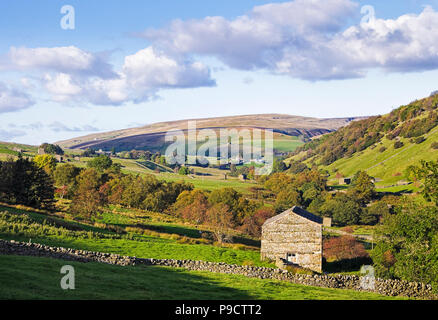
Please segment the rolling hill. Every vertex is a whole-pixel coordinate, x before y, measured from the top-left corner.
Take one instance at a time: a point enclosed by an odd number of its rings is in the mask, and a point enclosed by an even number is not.
[[[266,114],[264,115],[251,115],[211,118],[174,121],[157,123],[141,127],[94,134],[68,140],[57,142],[62,148],[79,149],[85,149],[90,148],[106,150],[110,150],[114,148],[118,151],[127,151],[135,149],[140,150],[163,151],[166,145],[164,140],[166,132],[180,130],[187,132],[188,121],[196,120],[197,129],[212,129],[217,131],[224,128],[229,129],[240,129],[244,128],[251,129],[255,128],[264,129],[273,129],[275,133],[275,148],[282,152],[286,152],[291,151],[301,144],[297,137],[302,136],[308,138],[328,133],[338,129],[343,126],[356,119],[354,118],[320,119],[278,114]]]
[[[298,148],[289,160],[302,161],[308,164],[316,164],[322,169],[327,170],[333,180],[341,176],[350,177],[360,170],[365,171],[376,179],[376,186],[381,187],[391,187],[405,185],[404,171],[408,166],[418,164],[422,160],[438,160],[438,94],[434,94],[429,97],[415,101],[409,104],[393,110],[390,114],[372,117],[351,123],[335,132],[314,140]]]

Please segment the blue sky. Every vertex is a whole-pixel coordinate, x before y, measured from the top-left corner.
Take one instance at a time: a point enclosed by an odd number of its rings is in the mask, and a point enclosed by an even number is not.
[[[394,1],[307,0],[281,1],[218,0],[152,1],[68,1],[42,0],[38,1],[4,0],[0,5],[0,140],[36,144],[61,140],[100,131],[113,130],[161,121],[205,117],[260,113],[281,113],[319,117],[337,117],[384,114],[401,105],[425,96],[437,89],[438,59],[438,1]],[[68,4],[75,8],[75,30],[63,30],[60,25],[62,6]],[[366,5],[373,6],[377,20],[361,24],[361,8]]]

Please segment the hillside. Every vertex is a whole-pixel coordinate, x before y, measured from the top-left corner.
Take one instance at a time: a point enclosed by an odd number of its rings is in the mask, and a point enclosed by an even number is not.
[[[334,131],[347,124],[356,118],[321,119],[277,114],[267,114],[263,115],[249,115],[173,121],[157,123],[141,127],[94,134],[58,142],[56,143],[65,148],[80,149],[92,148],[97,149],[110,150],[114,148],[118,151],[128,151],[133,149],[142,150],[146,149],[152,151],[163,151],[165,144],[164,139],[166,132],[178,130],[187,131],[187,127],[188,121],[196,120],[197,129],[204,129],[208,128],[216,131],[223,128],[247,128],[274,129],[276,143],[275,147],[278,151],[285,152],[291,151],[301,144],[297,137],[302,136],[309,138]]]
[[[1,142],[0,140],[0,160],[3,160],[9,157],[11,157],[18,156],[19,152],[17,151],[21,151],[24,155],[31,155],[36,153],[38,148],[39,147],[33,146],[20,144],[5,142]]]
[[[360,170],[365,170],[372,176],[376,178],[377,187],[390,187],[405,184],[404,171],[411,165],[417,164],[422,160],[436,160],[438,155],[438,95],[431,95],[430,97],[418,100],[394,110],[389,115],[377,116],[351,123],[335,132],[312,141],[298,148],[289,160],[302,161],[308,164],[316,164],[321,168],[328,171],[330,178],[334,181],[341,176],[350,177]]]

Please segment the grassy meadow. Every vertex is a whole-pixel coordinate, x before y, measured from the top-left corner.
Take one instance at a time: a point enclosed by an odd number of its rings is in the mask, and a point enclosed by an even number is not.
[[[273,266],[269,263],[260,261],[260,256],[256,241],[242,237],[236,237],[236,243],[220,245],[210,240],[201,238],[197,228],[169,218],[162,220],[161,214],[133,212],[121,209],[120,211],[103,213],[93,225],[73,221],[69,216],[51,216],[26,209],[19,209],[6,206],[0,206],[0,212],[9,212],[13,217],[5,217],[0,215],[0,238],[9,240],[30,241],[47,245],[117,254],[142,258],[201,260],[215,262],[225,262],[231,264],[246,264],[260,266]]]
[[[0,256],[0,299],[50,299],[61,300],[78,299],[157,300],[251,300],[255,299],[278,300],[313,300],[317,299],[328,300],[386,300],[403,299],[383,296],[377,294],[347,290],[320,288],[300,285],[274,280],[265,280],[248,278],[244,276],[192,271],[162,267],[129,266],[124,267],[95,263],[78,263],[39,257]],[[75,290],[61,290],[60,285],[61,276],[60,271],[62,266],[67,264],[75,267]]]

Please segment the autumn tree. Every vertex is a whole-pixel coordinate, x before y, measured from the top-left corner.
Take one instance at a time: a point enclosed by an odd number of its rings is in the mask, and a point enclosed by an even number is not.
[[[53,175],[53,173],[56,168],[57,162],[55,158],[51,155],[47,154],[43,154],[45,155],[36,155],[33,160],[38,167],[45,170],[47,174],[52,175]]]
[[[99,190],[101,186],[100,175],[94,168],[90,168],[83,171],[78,175],[77,180],[77,190],[75,191],[72,203],[69,209],[75,214],[90,220],[92,220],[93,217],[101,212],[101,206],[103,205],[102,196]]]
[[[183,191],[179,196],[176,202],[175,201],[174,209],[179,216],[196,224],[201,224],[207,221],[207,212],[209,208],[208,198],[203,191],[198,189],[195,189],[191,191]]]
[[[207,222],[210,227],[212,227],[214,236],[219,243],[222,243],[229,240],[229,232],[233,225],[233,216],[227,205],[222,203],[219,203],[212,206],[207,212]]]
[[[257,237],[261,237],[262,226],[266,220],[274,216],[276,212],[271,208],[264,207],[257,210],[252,214],[245,216],[242,227],[242,231],[251,236]]]

